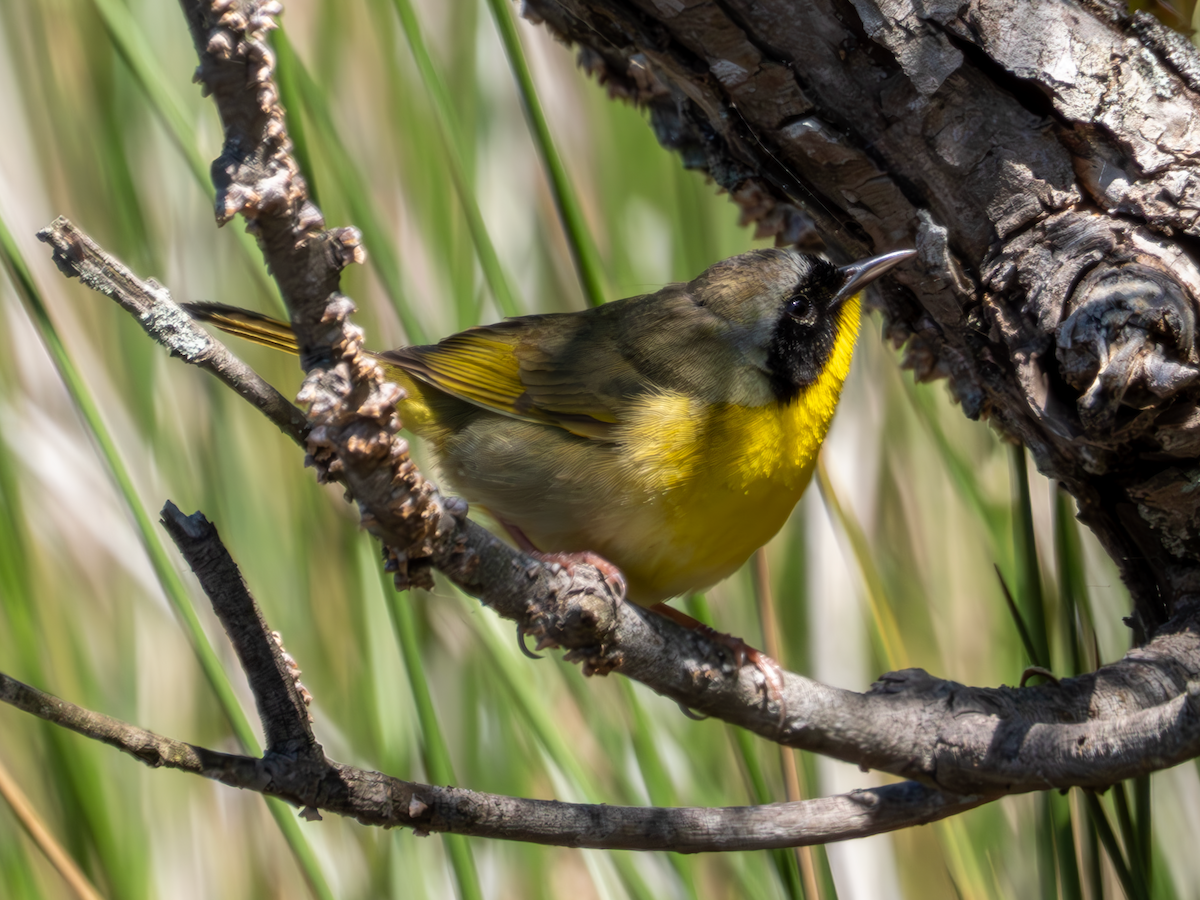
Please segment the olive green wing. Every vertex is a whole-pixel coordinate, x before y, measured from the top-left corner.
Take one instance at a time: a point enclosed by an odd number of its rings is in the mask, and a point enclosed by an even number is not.
[[[398,366],[411,376],[453,396],[491,410],[528,421],[557,426],[575,434],[599,440],[611,440],[636,399],[651,393],[682,393],[711,403],[732,397],[730,379],[740,380],[739,363],[745,354],[730,341],[728,327],[689,294],[685,285],[671,285],[654,294],[625,299],[581,312],[520,317],[497,324],[473,328],[429,346],[410,347],[378,355],[383,361]]]
[[[619,353],[604,333],[606,323],[581,313],[521,317],[494,325],[473,328],[451,336],[434,345],[410,347],[378,354],[379,359],[400,368],[411,376],[450,395],[495,412],[536,423],[556,426],[581,436],[602,440],[611,439],[621,409],[620,372],[622,366]]]

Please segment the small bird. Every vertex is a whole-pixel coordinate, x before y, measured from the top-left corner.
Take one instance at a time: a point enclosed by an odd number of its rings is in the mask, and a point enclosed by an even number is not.
[[[660,602],[716,583],[735,571],[783,526],[809,481],[847,376],[860,321],[860,293],[867,284],[916,253],[905,249],[839,268],[823,258],[784,248],[752,251],[717,263],[691,282],[577,312],[523,316],[453,334],[436,344],[372,353],[409,395],[400,408],[404,426],[429,443],[447,485],[502,524],[520,548],[568,566],[580,561],[598,565],[613,584],[623,585],[628,599],[696,627],[696,622]],[[191,315],[253,342],[298,352],[289,324],[221,304],[187,304]],[[762,654],[723,634],[742,662],[749,657],[772,682]]]

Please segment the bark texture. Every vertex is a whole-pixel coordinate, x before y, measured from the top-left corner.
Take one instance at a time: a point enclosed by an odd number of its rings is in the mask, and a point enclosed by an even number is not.
[[[1130,622],[1139,644],[1200,590],[1200,528],[1195,489],[1200,480],[1200,360],[1195,338],[1200,272],[1192,258],[1199,232],[1200,57],[1184,37],[1109,0],[526,0],[525,13],[580,47],[580,61],[617,95],[645,105],[659,140],[729,190],[748,218],[780,241],[824,246],[842,259],[916,246],[920,256],[887,278],[878,295],[892,340],[906,347],[906,362],[921,380],[944,378],[968,417],[989,419],[1003,434],[1028,446],[1039,469],[1073,493],[1084,521],[1118,564],[1135,602]]]

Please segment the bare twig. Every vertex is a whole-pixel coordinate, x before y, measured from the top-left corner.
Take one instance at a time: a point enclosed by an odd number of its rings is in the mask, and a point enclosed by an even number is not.
[[[200,512],[185,517],[169,500],[162,510],[161,521],[204,588],[250,682],[266,737],[266,754],[323,761],[324,754],[311,729],[307,707],[309,698],[297,681],[299,672],[291,658],[284,651],[277,634],[268,629],[259,609],[251,597],[236,565],[221,541],[214,527]]]
[[[0,700],[129,753],[150,766],[177,769],[314,808],[356,818],[365,824],[412,827],[422,832],[435,831],[573,847],[694,852],[765,849],[827,842],[866,836],[941,819],[986,802],[985,796],[954,797],[909,781],[817,800],[738,808],[649,808],[578,804],[512,798],[447,787],[418,784],[331,762],[320,765],[276,758],[259,759],[220,753],[173,740],[62,701],[0,673]]]
[[[80,278],[82,283],[112,299],[133,315],[150,336],[171,350],[172,354],[211,373],[258,409],[285,434],[302,445],[309,428],[303,413],[222,344],[215,340],[173,301],[168,290],[152,279],[140,280],[64,217],[60,217],[36,236],[53,247],[53,261],[66,276]]]

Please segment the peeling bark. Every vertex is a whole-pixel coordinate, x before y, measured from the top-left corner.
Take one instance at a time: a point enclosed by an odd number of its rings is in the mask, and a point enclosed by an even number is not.
[[[884,281],[877,298],[891,339],[906,348],[905,362],[921,380],[944,378],[968,417],[988,419],[1003,435],[1027,445],[1040,471],[1063,484],[1077,500],[1080,515],[1116,562],[1135,602],[1130,622],[1139,643],[1200,591],[1200,532],[1195,489],[1200,480],[1200,358],[1195,341],[1200,272],[1193,258],[1200,229],[1200,57],[1188,41],[1143,13],[1132,15],[1112,0],[811,0],[526,0],[525,13],[579,47],[580,61],[617,95],[646,106],[659,141],[727,188],[748,219],[780,242],[821,246],[839,260],[915,246],[921,254]]]

